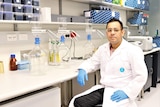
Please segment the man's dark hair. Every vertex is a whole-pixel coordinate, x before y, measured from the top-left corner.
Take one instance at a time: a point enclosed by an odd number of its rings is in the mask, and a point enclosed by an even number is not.
[[[119,19],[113,18],[111,19],[107,22],[106,29],[108,25],[108,24],[112,22],[119,22],[120,26],[121,24],[121,29],[123,29],[123,24]]]

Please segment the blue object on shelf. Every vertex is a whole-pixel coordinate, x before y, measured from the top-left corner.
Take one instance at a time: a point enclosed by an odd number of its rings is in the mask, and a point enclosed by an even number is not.
[[[12,12],[12,3],[4,3],[2,4],[3,10],[4,11]]]
[[[23,11],[23,6],[19,5],[15,6],[13,6],[13,12],[18,12],[22,13]]]
[[[128,19],[128,22],[131,24],[146,25],[148,24],[148,22],[147,24],[148,20],[147,16],[143,16],[143,13],[139,12],[141,13],[134,13],[134,16],[133,17]]]
[[[39,6],[39,0],[33,0],[32,3],[33,6]]]
[[[157,28],[156,32],[156,36],[154,37],[153,38],[153,43],[154,43],[158,46],[156,47],[160,47],[160,37],[157,35],[159,35],[158,30]]]
[[[21,4],[21,0],[13,0],[13,3],[16,4]]]
[[[132,7],[137,9],[148,10],[149,10],[150,3],[149,0],[126,0],[125,3],[126,6]]]
[[[158,46],[156,47],[160,47],[160,37],[158,36],[154,37],[153,38],[153,43],[154,43]]]
[[[4,12],[3,15],[3,19],[6,20],[13,20],[13,12]]]
[[[17,20],[23,20],[23,14],[16,13],[15,15],[14,13],[14,19]]]
[[[22,4],[27,5],[32,5],[32,0],[21,0]]]
[[[8,3],[12,3],[12,0],[3,0],[3,2]]]
[[[40,11],[39,7],[33,7],[33,13],[39,14],[40,12]]]
[[[105,2],[113,3],[112,2],[112,0],[105,0]]]
[[[118,19],[120,18],[120,13],[118,12],[114,12],[114,16],[111,17]]]
[[[101,23],[101,24],[105,23],[105,24],[112,18],[112,14],[111,10],[91,10],[91,18],[93,23]]]
[[[24,11],[22,12],[27,13],[33,13],[33,7],[30,5],[24,5]]]
[[[0,11],[0,20],[3,20],[3,11]]]
[[[33,17],[33,14],[25,14],[24,16],[24,20],[29,21],[31,21]]]

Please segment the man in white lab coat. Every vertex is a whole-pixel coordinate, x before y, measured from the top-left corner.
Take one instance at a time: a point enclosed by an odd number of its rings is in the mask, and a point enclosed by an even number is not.
[[[80,94],[73,97],[69,105],[69,107],[93,107],[98,104],[102,104],[103,106],[104,107],[137,107],[135,100],[138,95],[145,84],[146,83],[148,74],[146,65],[144,61],[144,56],[143,52],[140,48],[136,46],[131,44],[125,40],[123,38],[124,32],[123,25],[121,21],[113,18],[107,23],[106,28],[106,32],[107,38],[109,42],[104,44],[98,48],[98,49],[91,58],[88,59],[81,64],[78,69],[78,75],[77,80],[80,85],[83,86],[85,85],[85,81],[88,80],[88,73],[93,72],[99,69],[100,69],[100,85],[93,86],[92,88]]]

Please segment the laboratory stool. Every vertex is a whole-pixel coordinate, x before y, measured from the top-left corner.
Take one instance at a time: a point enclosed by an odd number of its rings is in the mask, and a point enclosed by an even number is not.
[[[102,107],[102,104],[99,104],[94,107]]]
[[[141,101],[141,98],[144,98],[144,87],[143,87],[138,96],[138,101]]]

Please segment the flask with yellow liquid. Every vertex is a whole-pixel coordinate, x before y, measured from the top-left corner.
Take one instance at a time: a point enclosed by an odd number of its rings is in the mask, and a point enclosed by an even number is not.
[[[4,73],[3,61],[0,61],[0,73]]]
[[[49,63],[48,61],[49,65],[51,65],[55,66],[60,65],[60,61],[58,47],[59,41],[51,39],[49,41],[49,61],[48,59]]]

